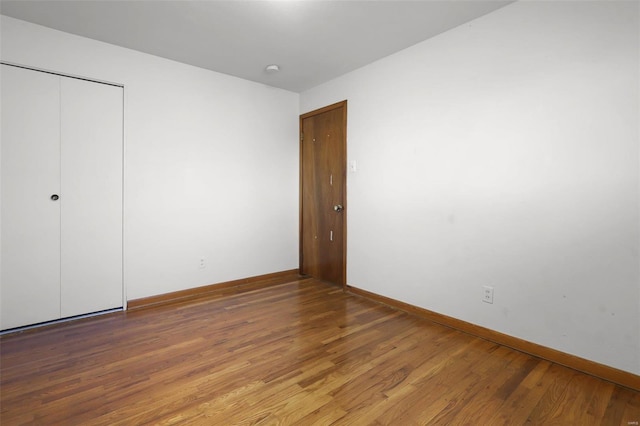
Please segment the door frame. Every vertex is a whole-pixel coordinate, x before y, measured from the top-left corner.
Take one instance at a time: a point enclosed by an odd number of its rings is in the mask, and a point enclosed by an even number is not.
[[[342,261],[343,267],[341,273],[341,282],[339,284],[345,291],[347,287],[346,273],[347,267],[347,215],[348,210],[347,193],[347,165],[348,161],[347,156],[347,99],[339,102],[299,115],[299,271],[302,272],[303,262],[303,229],[304,225],[303,220],[303,170],[304,166],[303,159],[303,120],[307,118],[333,110],[343,108],[343,133],[344,137],[343,152],[345,177],[343,180],[343,201],[345,208],[342,213],[345,215],[343,222],[343,242],[343,257]]]

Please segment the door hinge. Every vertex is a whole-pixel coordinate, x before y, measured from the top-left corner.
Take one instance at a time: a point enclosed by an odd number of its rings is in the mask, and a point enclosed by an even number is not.
[[[303,141],[304,139],[304,135],[302,132],[300,135],[300,140]]]

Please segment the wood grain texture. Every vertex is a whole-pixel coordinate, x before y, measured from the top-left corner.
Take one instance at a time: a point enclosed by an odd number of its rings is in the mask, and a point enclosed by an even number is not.
[[[598,363],[524,340],[451,317],[431,311],[406,303],[350,286],[346,289],[352,293],[369,299],[419,316],[433,322],[509,347],[571,368],[612,382],[629,388],[636,391],[640,391],[640,377],[631,373]]]
[[[150,307],[162,304],[173,303],[179,300],[188,300],[201,297],[206,296],[210,293],[223,289],[242,286],[247,289],[254,289],[280,283],[284,280],[292,280],[300,277],[298,269],[284,271],[267,274],[204,286],[143,298],[130,300],[127,304],[128,310],[131,310]]]
[[[347,102],[343,101],[300,116],[301,139],[300,144],[300,270],[303,274],[344,286],[346,282],[346,211],[335,211],[334,206],[340,205],[346,208],[346,134]]]
[[[640,419],[640,393],[426,320],[420,317],[344,292],[341,288],[309,278],[285,281],[261,288],[231,287],[189,300],[59,324],[29,332],[1,336],[0,343],[0,424],[5,425],[33,424],[132,425],[152,424],[253,425],[401,425],[440,424],[507,425],[530,424],[628,425]]]

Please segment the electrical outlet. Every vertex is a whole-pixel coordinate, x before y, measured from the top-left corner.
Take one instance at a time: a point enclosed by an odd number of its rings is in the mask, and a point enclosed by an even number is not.
[[[494,294],[494,288],[490,286],[483,286],[483,302],[491,304],[493,304]]]
[[[202,256],[199,260],[199,268],[202,269],[206,268],[206,264],[204,256],[203,258]]]

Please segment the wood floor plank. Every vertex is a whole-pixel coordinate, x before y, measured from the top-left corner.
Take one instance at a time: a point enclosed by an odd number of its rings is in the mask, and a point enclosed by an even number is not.
[[[552,364],[546,361],[540,360],[536,366],[520,383],[506,399],[502,405],[495,411],[492,417],[490,417],[489,424],[494,425],[502,425],[506,426],[514,424],[524,424],[545,393],[548,387],[552,382],[545,378],[543,378]]]
[[[353,425],[474,424],[498,425],[535,424],[626,425],[640,420],[640,393],[495,344],[342,291],[337,287],[308,278],[292,280],[271,278],[264,289],[257,282],[244,288],[226,288],[172,303],[64,323],[0,337],[0,424],[5,425],[39,424],[126,425],[136,424],[183,425],[241,424],[246,425]]]

